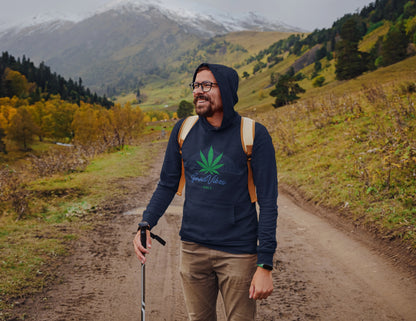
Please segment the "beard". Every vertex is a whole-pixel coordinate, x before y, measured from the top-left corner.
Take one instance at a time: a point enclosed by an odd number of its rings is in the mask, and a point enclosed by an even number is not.
[[[202,117],[212,117],[216,111],[213,107],[213,102],[210,96],[201,94],[197,96],[196,96],[193,101],[195,108],[195,110],[196,114]],[[198,106],[197,104],[198,100],[204,100],[210,103],[205,106]],[[222,109],[221,107],[219,110]]]

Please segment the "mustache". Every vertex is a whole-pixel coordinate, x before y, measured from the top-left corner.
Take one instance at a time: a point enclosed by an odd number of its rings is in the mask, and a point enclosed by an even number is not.
[[[195,105],[197,102],[197,101],[202,99],[207,101],[211,101],[210,100],[208,96],[203,94],[198,94],[200,95],[195,96],[193,102]]]

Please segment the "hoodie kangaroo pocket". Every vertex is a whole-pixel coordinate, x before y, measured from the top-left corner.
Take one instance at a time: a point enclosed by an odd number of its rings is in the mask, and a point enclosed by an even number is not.
[[[186,239],[209,243],[218,241],[227,242],[229,233],[235,227],[235,207],[231,204],[216,204],[192,201],[186,200],[185,203],[183,215],[182,224],[180,235]]]

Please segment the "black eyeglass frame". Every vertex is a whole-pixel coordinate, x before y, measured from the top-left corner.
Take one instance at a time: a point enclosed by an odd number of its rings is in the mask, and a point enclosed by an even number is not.
[[[192,90],[196,90],[195,89],[200,87],[201,86],[203,92],[209,92],[214,85],[218,85],[218,83],[216,83],[208,81],[204,81],[200,83],[198,82],[193,82],[189,84]]]

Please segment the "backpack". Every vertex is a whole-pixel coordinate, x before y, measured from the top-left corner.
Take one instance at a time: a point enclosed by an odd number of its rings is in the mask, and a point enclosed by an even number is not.
[[[257,199],[251,165],[251,158],[252,152],[255,133],[255,121],[249,118],[245,117],[241,117],[241,123],[240,132],[242,147],[247,156],[248,176],[248,188],[252,204],[257,201]],[[178,134],[178,142],[180,149],[180,153],[182,156],[182,147],[185,139],[188,134],[192,128],[199,118],[200,117],[196,115],[187,117],[182,124]],[[185,174],[183,158],[182,159],[182,167],[180,180],[177,192],[177,194],[181,196],[185,183]]]

